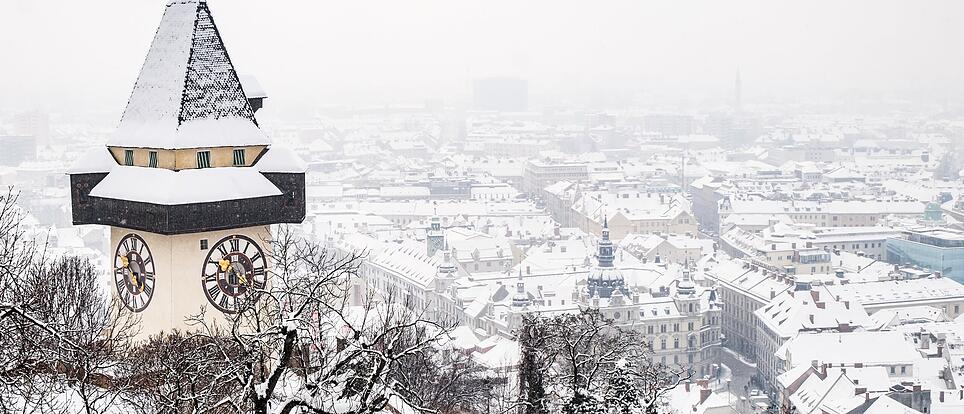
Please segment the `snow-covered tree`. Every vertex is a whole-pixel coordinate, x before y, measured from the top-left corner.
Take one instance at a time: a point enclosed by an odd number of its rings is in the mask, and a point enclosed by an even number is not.
[[[608,383],[606,387],[606,391],[603,398],[609,412],[615,414],[632,414],[641,412],[641,392],[639,386],[639,376],[636,368],[629,360],[618,360],[613,370],[608,373]]]
[[[75,257],[49,257],[37,242],[22,227],[23,213],[16,207],[16,194],[11,190],[0,197],[0,412],[39,412],[46,413],[69,412],[101,413],[126,404],[127,392],[137,386],[134,377],[117,374],[131,371],[130,361],[124,357],[131,347],[131,339],[136,332],[137,320],[125,307],[114,305],[99,284],[98,273],[89,262]]]
[[[404,300],[393,298],[366,298],[361,305],[350,306],[349,287],[358,274],[363,255],[338,253],[299,238],[289,228],[281,228],[271,244],[275,270],[270,283],[254,302],[243,305],[227,327],[209,325],[202,314],[192,320],[203,338],[218,349],[213,353],[226,360],[211,387],[231,390],[215,405],[220,409],[227,408],[258,413],[326,413],[357,414],[380,412],[394,400],[423,412],[470,408],[487,394],[481,378],[469,360],[439,349],[452,325],[445,322],[424,319],[418,310],[405,307]]]
[[[595,309],[586,308],[577,313],[560,314],[549,317],[530,315],[525,318],[520,334],[523,356],[519,382],[525,384],[521,397],[525,413],[553,412],[606,413],[657,413],[666,394],[691,376],[686,369],[674,369],[652,362],[651,353],[644,339],[637,331],[621,329]]]

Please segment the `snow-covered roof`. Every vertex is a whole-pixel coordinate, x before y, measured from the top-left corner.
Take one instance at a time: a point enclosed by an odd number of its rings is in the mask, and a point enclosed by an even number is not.
[[[281,191],[258,171],[254,168],[242,167],[191,169],[176,171],[158,168],[123,166],[117,165],[110,172],[90,193],[91,196],[165,205],[174,205],[231,200],[280,195]]]
[[[870,328],[875,326],[859,302],[846,303],[828,295],[819,296],[819,291],[785,291],[771,300],[769,304],[764,307],[757,309],[754,313],[758,320],[772,332],[783,338],[788,338],[804,330],[810,331],[823,329],[834,330],[846,325],[852,328],[863,327]]]
[[[267,145],[271,142],[259,127],[205,1],[197,0],[181,0],[169,2],[118,128],[108,140],[108,146],[173,149],[230,146]]]
[[[880,366],[910,364],[923,358],[911,343],[906,340],[903,333],[894,331],[860,331],[848,333],[823,333],[801,334],[786,342],[775,354],[780,359],[787,362],[790,368],[802,364],[811,364],[813,360],[830,364],[851,364],[860,363]]]
[[[307,170],[307,165],[302,158],[289,148],[284,146],[272,145],[261,157],[254,166],[259,172],[274,173],[305,173]]]
[[[244,91],[247,98],[266,98],[267,95],[264,89],[258,80],[253,75],[241,74],[239,78]]]
[[[88,151],[79,157],[67,170],[67,174],[105,173],[110,171],[117,163],[111,155],[107,148],[98,146]]]

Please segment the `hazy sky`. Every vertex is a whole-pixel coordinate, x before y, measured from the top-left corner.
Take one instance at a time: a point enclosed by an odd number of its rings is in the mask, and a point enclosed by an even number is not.
[[[529,78],[533,95],[560,95],[621,90],[730,94],[737,66],[742,71],[746,96],[790,96],[807,93],[839,93],[843,91],[961,91],[964,56],[959,45],[964,36],[964,1],[738,1],[534,1],[512,0],[461,1],[453,0],[423,1],[211,0],[211,8],[238,70],[256,75],[273,99],[327,103],[419,101],[433,96],[448,99],[467,96],[472,77],[506,75]],[[124,106],[167,2],[159,0],[1,0],[0,7],[0,104],[77,103],[107,109]]]

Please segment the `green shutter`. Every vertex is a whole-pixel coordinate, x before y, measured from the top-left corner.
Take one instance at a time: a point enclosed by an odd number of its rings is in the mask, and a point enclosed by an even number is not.
[[[234,149],[233,154],[234,158],[233,161],[233,165],[236,166],[243,166],[246,164],[245,161],[245,150],[243,149]]]
[[[198,151],[197,154],[197,168],[210,168],[210,151]]]

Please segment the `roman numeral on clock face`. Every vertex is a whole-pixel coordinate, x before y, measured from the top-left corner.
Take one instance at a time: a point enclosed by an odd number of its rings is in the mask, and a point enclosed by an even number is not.
[[[215,244],[202,264],[201,269],[202,288],[209,302],[216,308],[225,313],[233,313],[238,311],[239,304],[257,300],[257,291],[264,289],[267,284],[266,277],[267,262],[263,252],[255,241],[245,235],[232,235],[222,239]],[[230,265],[224,268],[220,267],[224,260],[230,261]]]
[[[117,290],[117,296],[126,307],[135,312],[140,312],[147,308],[156,289],[156,278],[153,257],[149,245],[137,234],[132,233],[124,236],[118,244],[115,252],[114,269],[115,286]]]
[[[222,293],[218,285],[216,284],[215,284],[207,288],[207,291],[210,297],[215,298],[219,297]]]

